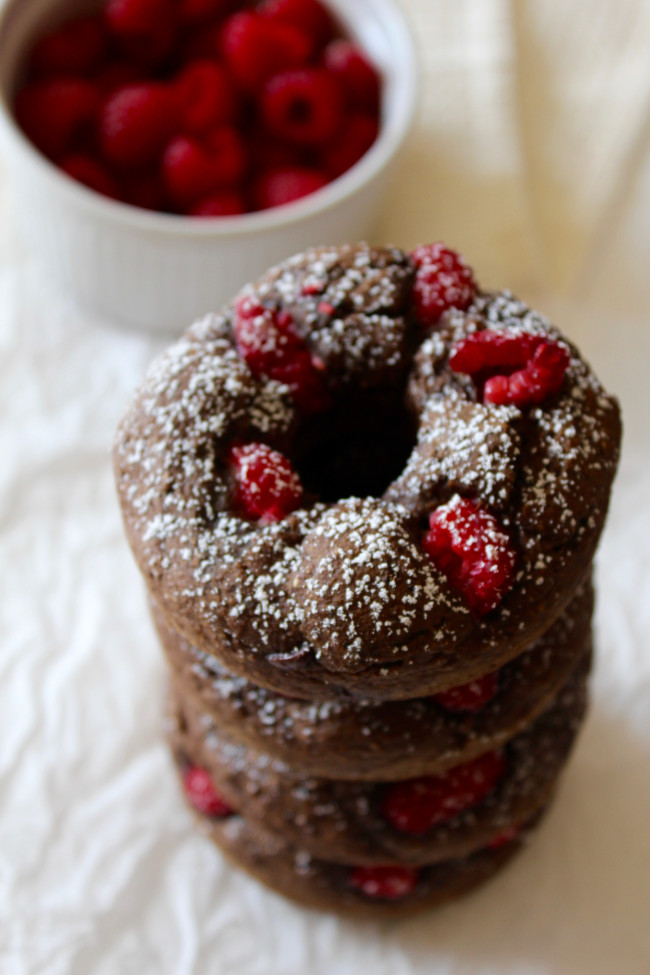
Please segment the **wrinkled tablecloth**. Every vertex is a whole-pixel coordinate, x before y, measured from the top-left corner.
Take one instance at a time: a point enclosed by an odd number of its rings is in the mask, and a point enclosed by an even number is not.
[[[418,123],[376,237],[405,245],[441,237],[463,250],[488,285],[508,285],[556,319],[622,400],[626,425],[623,459],[598,560],[597,663],[590,716],[550,816],[530,849],[483,890],[436,913],[399,923],[358,925],[301,911],[232,869],[194,828],[180,796],[160,730],[165,671],[147,614],[143,589],[123,536],[109,466],[112,430],[160,341],[106,327],[81,313],[42,274],[15,238],[0,177],[0,971],[5,975],[396,975],[646,975],[650,969],[650,645],[650,465],[647,428],[650,411],[650,234],[650,4],[641,0],[404,0],[421,48],[423,87]]]

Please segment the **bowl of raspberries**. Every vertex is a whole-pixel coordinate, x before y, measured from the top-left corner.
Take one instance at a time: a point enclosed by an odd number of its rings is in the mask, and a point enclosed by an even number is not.
[[[7,0],[0,16],[0,139],[17,220],[32,251],[85,307],[107,319],[162,331],[179,331],[191,318],[219,307],[232,291],[270,265],[309,245],[363,237],[371,230],[395,158],[407,134],[413,113],[416,87],[415,57],[409,33],[393,0],[248,0]]]

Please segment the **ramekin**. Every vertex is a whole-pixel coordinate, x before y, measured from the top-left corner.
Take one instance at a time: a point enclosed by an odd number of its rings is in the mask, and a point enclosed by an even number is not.
[[[412,39],[400,8],[391,0],[327,0],[348,31],[367,50],[384,76],[384,106],[380,135],[372,148],[352,169],[320,191],[300,201],[271,210],[229,218],[195,218],[155,213],[104,198],[63,174],[33,147],[17,126],[11,114],[11,104],[27,49],[36,33],[60,17],[61,10],[78,9],[85,4],[55,0],[7,0],[0,12],[0,148],[3,152],[16,221],[31,251],[86,309],[106,320],[170,334],[177,333],[197,316],[220,307],[245,283],[282,259],[311,245],[361,239],[369,235],[387,189],[395,158],[408,133],[416,100],[416,57]]]

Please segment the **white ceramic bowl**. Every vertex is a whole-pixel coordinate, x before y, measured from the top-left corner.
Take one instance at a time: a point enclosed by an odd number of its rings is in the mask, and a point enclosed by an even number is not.
[[[282,259],[311,245],[361,239],[369,235],[387,187],[393,161],[407,134],[413,114],[416,92],[415,50],[402,14],[392,0],[327,0],[349,32],[368,51],[385,78],[383,118],[379,137],[369,152],[351,170],[319,192],[285,207],[231,218],[201,219],[155,213],[106,199],[67,177],[35,150],[16,125],[9,110],[25,53],[36,33],[68,11],[90,6],[82,0],[6,0],[0,15],[0,137],[16,219],[30,249],[83,305],[105,319],[174,334],[197,316],[220,307],[245,283]]]

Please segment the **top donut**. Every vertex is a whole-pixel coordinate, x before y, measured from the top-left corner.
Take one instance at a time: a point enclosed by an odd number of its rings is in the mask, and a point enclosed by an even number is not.
[[[419,697],[469,682],[511,660],[550,626],[588,572],[607,509],[620,441],[620,412],[577,351],[551,324],[508,292],[483,293],[458,255],[437,243],[406,252],[363,244],[316,248],[286,261],[246,288],[226,309],[193,325],[151,368],[119,430],[114,454],[117,482],[128,537],[152,596],[170,626],[231,670],[279,693],[326,699],[341,693],[388,699]]]

